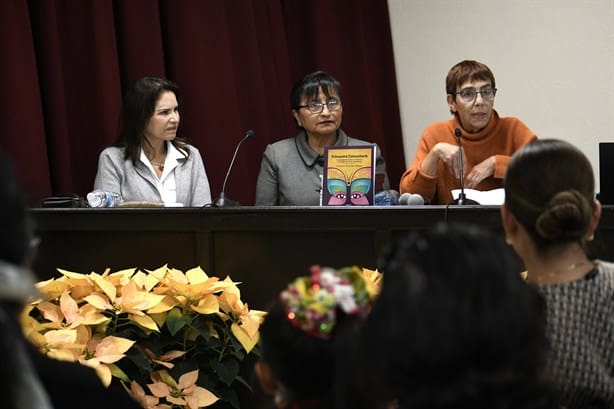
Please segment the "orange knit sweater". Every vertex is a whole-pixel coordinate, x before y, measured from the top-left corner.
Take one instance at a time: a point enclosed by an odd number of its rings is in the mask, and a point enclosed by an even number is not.
[[[538,138],[523,122],[516,118],[510,117],[500,118],[497,112],[493,110],[492,118],[484,129],[476,133],[470,133],[462,132],[462,143],[465,154],[464,160],[468,174],[474,166],[491,156],[496,155],[496,163],[494,175],[485,179],[474,188],[483,191],[502,187],[504,175],[511,156],[518,148]],[[432,177],[423,173],[420,169],[420,165],[436,143],[443,142],[454,144],[458,143],[454,134],[455,127],[462,129],[456,116],[450,120],[433,123],[426,128],[419,143],[415,158],[410,168],[405,171],[401,178],[400,185],[400,193],[417,193],[421,195],[432,204],[449,204],[453,199],[451,190],[460,188],[460,182],[443,162],[439,162],[437,176]]]

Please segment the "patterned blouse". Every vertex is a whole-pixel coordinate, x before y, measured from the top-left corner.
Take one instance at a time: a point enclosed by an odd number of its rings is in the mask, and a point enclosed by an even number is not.
[[[539,286],[539,289],[546,299],[547,305],[547,329],[551,346],[548,367],[549,372],[561,396],[561,402],[567,409],[614,408],[614,263],[596,261],[596,267],[581,280],[565,283]]]

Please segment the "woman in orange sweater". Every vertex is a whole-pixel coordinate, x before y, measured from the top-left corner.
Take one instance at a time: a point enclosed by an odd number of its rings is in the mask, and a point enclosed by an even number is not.
[[[493,108],[495,95],[497,90],[493,73],[484,63],[466,60],[458,63],[449,70],[446,79],[447,102],[454,117],[450,120],[433,123],[426,128],[421,137],[413,163],[401,177],[400,192],[418,194],[432,204],[447,204],[453,201],[451,190],[460,188],[460,159],[459,150],[463,149],[464,187],[480,190],[488,190],[502,187],[503,177],[512,153],[538,137],[521,121],[513,117],[500,117]],[[462,148],[458,145],[461,139]]]

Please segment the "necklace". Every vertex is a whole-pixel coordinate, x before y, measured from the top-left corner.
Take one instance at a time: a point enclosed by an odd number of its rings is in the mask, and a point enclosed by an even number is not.
[[[526,280],[527,279],[537,284],[552,284],[566,282],[575,281],[585,276],[587,273],[586,269],[590,266],[589,272],[594,267],[594,263],[589,260],[582,260],[582,261],[569,264],[566,266],[555,269],[544,275],[535,275],[529,279],[530,275],[528,271],[527,272]]]
[[[151,161],[150,161],[152,165],[156,166],[161,172],[164,170],[164,164],[159,162]]]

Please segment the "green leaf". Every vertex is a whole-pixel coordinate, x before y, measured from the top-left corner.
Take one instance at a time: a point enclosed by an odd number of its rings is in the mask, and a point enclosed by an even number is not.
[[[168,314],[166,322],[166,325],[171,335],[176,335],[186,324],[186,322],[180,308],[173,308]]]
[[[212,367],[218,375],[221,381],[227,385],[230,386],[238,375],[240,367],[238,362],[233,359],[225,359],[221,361],[216,360],[215,358],[210,361]]]
[[[248,391],[253,392],[253,389],[251,385],[241,376],[237,376],[235,379],[238,383],[242,384]]]
[[[225,401],[231,404],[232,406],[233,407],[239,409],[240,405],[239,399],[237,393],[232,389],[230,388],[226,389],[225,387],[225,389],[218,391],[220,398]]]
[[[130,382],[129,378],[119,367],[114,364],[108,364],[107,367],[109,368],[112,375],[113,376],[126,382]]]
[[[191,327],[197,331],[200,336],[207,342],[211,339],[209,327],[210,318],[200,315],[193,320]]]
[[[207,372],[204,368],[197,366],[196,363],[190,360],[188,361],[182,360],[184,361],[179,361],[175,363],[175,367],[170,370],[170,373],[178,380],[179,376],[187,372],[191,371],[195,369],[200,369],[201,374],[198,378],[202,378],[202,374],[206,374]]]
[[[135,348],[131,348],[126,355],[126,357],[118,362],[118,364],[122,364],[126,360],[130,361],[138,368],[143,371],[151,372],[152,368],[150,362],[143,354],[141,351]]]

